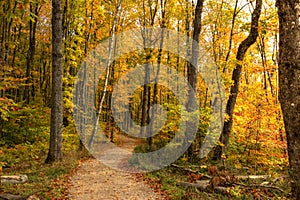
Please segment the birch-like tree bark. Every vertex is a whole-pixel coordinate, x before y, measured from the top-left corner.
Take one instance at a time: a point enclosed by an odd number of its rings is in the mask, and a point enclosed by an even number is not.
[[[116,10],[112,26],[111,33],[111,37],[109,43],[109,48],[107,64],[106,69],[105,84],[104,82],[103,90],[99,105],[98,107],[97,116],[93,129],[91,136],[89,140],[88,147],[91,148],[93,144],[95,136],[97,132],[99,123],[100,115],[102,111],[103,105],[107,91],[108,82],[109,82],[110,71],[110,67],[112,59],[113,52],[113,48],[112,48],[115,43],[115,34],[116,26],[118,22],[118,16],[120,11],[121,5],[121,0],[118,0],[116,7]]]

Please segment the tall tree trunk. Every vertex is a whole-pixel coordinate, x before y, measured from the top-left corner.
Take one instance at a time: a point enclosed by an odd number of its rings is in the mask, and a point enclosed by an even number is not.
[[[8,14],[11,14],[9,15],[14,15],[16,10],[17,2],[14,2],[13,7],[11,7],[11,3],[13,2],[7,1],[5,6],[4,4],[3,7],[3,12],[6,13],[8,13],[4,15],[3,14],[2,23],[2,30],[1,34],[2,34],[0,45],[0,62],[3,72],[2,71],[3,74],[0,81],[5,80],[6,76],[6,70],[4,66],[9,65],[10,50],[11,36],[11,29],[13,22],[14,18],[10,18]],[[6,90],[7,89],[1,89],[1,96],[5,96]],[[7,8],[6,6],[7,4]]]
[[[30,14],[33,16],[31,17],[35,20],[30,20],[29,24],[30,28],[29,33],[29,47],[27,55],[26,72],[26,84],[24,92],[24,99],[27,104],[31,103],[30,102],[30,85],[32,82],[32,76],[31,72],[34,56],[35,52],[36,34],[37,21],[38,11],[38,5],[35,4],[37,3],[30,3]]]
[[[161,21],[162,19],[161,26],[162,30],[161,31],[160,46],[157,59],[157,69],[154,86],[153,93],[153,105],[154,105],[158,103],[158,97],[157,99],[158,93],[158,77],[160,73],[161,62],[162,58],[162,52],[164,43],[165,21],[165,16],[166,10],[165,12],[166,5],[168,0],[162,0],[160,1],[161,5]],[[152,123],[149,128],[150,130],[149,129],[150,136],[154,135],[153,134],[153,123]],[[151,114],[151,119],[154,120],[155,116],[155,111],[156,111],[153,107]],[[152,137],[149,137],[148,139],[147,137],[148,145],[151,146],[152,144]]]
[[[150,102],[150,100],[149,96],[151,87],[147,84],[144,84],[143,88],[142,103],[142,110],[141,123],[140,134],[143,138],[145,135],[145,127],[149,121],[149,111],[148,102]],[[152,51],[148,49],[147,51],[146,49],[146,55],[147,53],[146,60],[147,62],[144,67],[145,68],[145,72],[144,79],[146,83],[149,83],[150,81],[150,67],[148,61],[151,57],[151,53]]]
[[[220,160],[223,153],[225,153],[226,149],[227,148],[233,123],[233,113],[236,102],[237,97],[239,88],[239,83],[240,77],[242,70],[242,62],[248,49],[255,43],[259,33],[258,32],[258,25],[262,7],[262,0],[256,0],[256,5],[254,10],[252,14],[251,24],[251,28],[250,32],[248,36],[245,40],[243,40],[239,46],[238,51],[236,57],[237,63],[234,70],[233,69],[232,79],[234,83],[231,87],[230,90],[230,95],[226,105],[226,113],[229,118],[228,120],[224,122],[224,124],[220,138],[220,142],[224,145],[222,146],[220,145],[216,146],[213,157],[214,160]]]
[[[108,108],[106,113],[108,117],[107,116],[107,121],[109,126],[110,136],[110,141],[113,142],[114,142],[114,130],[113,128],[115,123],[112,114],[112,109],[111,105],[112,99],[112,91],[110,90],[108,95],[107,108]],[[113,85],[114,78],[115,72],[114,66],[115,67],[117,63],[114,63],[113,68],[112,66],[111,73],[109,83],[110,86],[114,86]],[[114,47],[114,57],[116,57],[117,41],[118,40],[115,40]],[[127,123],[127,119],[126,118],[125,123]],[[129,122],[129,119],[128,120]]]
[[[62,87],[62,57],[63,59],[62,52],[62,5],[61,0],[52,0],[52,84],[51,115],[50,138],[50,145],[48,155],[45,162],[47,163],[51,163],[62,159],[62,134],[63,112]]]
[[[145,2],[143,2],[143,31],[142,35],[146,35],[143,38],[143,43],[146,55],[144,69],[145,69],[144,80],[145,83],[149,83],[150,81],[150,65],[149,60],[151,59],[152,55],[152,49],[146,48],[146,46],[150,46],[148,43],[153,41],[147,41],[147,38],[151,38],[152,34],[151,31],[149,34],[147,29],[148,28],[146,28],[148,24],[146,16],[146,9]],[[141,121],[140,134],[143,138],[145,136],[145,132],[147,132],[145,127],[149,122],[150,119],[149,116],[150,96],[150,91],[151,87],[148,84],[144,84],[143,88],[142,103],[142,112]],[[153,7],[152,2],[153,1],[147,1],[150,12],[150,16],[149,23],[150,27],[153,27],[154,25],[155,20],[158,8],[158,0],[154,0],[155,5]],[[149,134],[147,137],[148,144],[152,144],[152,141]]]
[[[84,109],[80,112],[83,112],[85,117],[83,117],[79,118],[80,122],[79,123],[79,128],[80,140],[79,151],[83,151],[87,149],[85,148],[84,144],[86,143],[86,134],[85,136],[86,128],[86,119],[87,107],[85,98],[84,98],[87,92],[87,86],[86,82],[87,74],[87,69],[86,62],[84,62],[83,67],[84,68],[83,73],[83,78],[82,82],[79,87],[81,87],[81,91],[82,91],[81,97],[79,101],[80,107]],[[89,50],[89,44],[91,37],[91,32],[93,27],[94,9],[94,1],[91,2],[92,6],[90,15],[89,12],[88,5],[88,1],[86,0],[84,1],[85,7],[85,14],[86,20],[85,18],[86,31],[84,35],[85,35],[85,40],[84,53],[86,56]],[[95,85],[97,83],[94,83],[94,88],[96,88]]]
[[[187,66],[188,68],[188,82],[191,86],[191,88],[193,88],[188,91],[188,101],[186,106],[188,112],[192,112],[194,110],[190,107],[194,105],[198,102],[194,102],[193,94],[197,94],[197,81],[198,71],[199,49],[199,44],[200,34],[202,26],[202,13],[204,0],[198,0],[197,3],[195,10],[195,16],[193,24],[194,29],[193,34],[193,40],[196,41],[192,43],[192,56]],[[188,158],[190,158],[193,156],[194,148],[192,143],[188,150]],[[187,122],[187,134],[189,134],[189,127],[193,125],[188,123],[190,122]]]
[[[279,19],[279,100],[281,105],[285,128],[287,137],[288,151],[290,167],[291,184],[293,197],[296,199],[300,199],[300,131],[300,30],[300,0],[277,0],[276,4],[277,4]]]

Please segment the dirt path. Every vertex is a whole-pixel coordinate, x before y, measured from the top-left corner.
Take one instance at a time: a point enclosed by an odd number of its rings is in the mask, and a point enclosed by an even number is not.
[[[79,164],[77,172],[71,177],[71,185],[72,185],[69,189],[69,195],[70,199],[79,200],[122,200],[143,200],[166,199],[160,194],[155,192],[145,183],[138,180],[135,174],[128,173],[114,170],[106,166],[97,160],[95,159],[90,159]],[[141,141],[136,139],[125,137],[127,136],[120,135],[117,140],[120,141],[120,147],[125,150],[132,152],[132,151],[136,145],[141,144]],[[115,163],[118,165],[126,165],[126,163]]]

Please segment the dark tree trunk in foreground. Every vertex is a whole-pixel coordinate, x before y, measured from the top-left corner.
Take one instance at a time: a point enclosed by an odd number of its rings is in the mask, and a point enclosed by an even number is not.
[[[47,158],[45,162],[50,163],[62,159],[62,129],[63,115],[62,92],[62,19],[61,0],[52,0],[52,84],[51,115],[50,138],[50,145],[48,154]]]
[[[196,95],[197,93],[197,79],[198,71],[197,73],[198,68],[199,52],[199,42],[200,34],[202,26],[202,17],[201,19],[202,13],[204,0],[198,0],[197,3],[195,10],[195,16],[193,24],[194,29],[193,34],[193,40],[196,41],[192,43],[192,55],[190,61],[190,63],[186,66],[188,67],[187,72],[188,70],[188,83],[190,84]],[[191,106],[196,104],[198,102],[193,102],[194,98],[192,97],[193,93],[193,91],[189,90],[188,93],[187,111],[191,113],[192,109]],[[188,150],[188,158],[191,159],[193,155],[194,150],[194,146],[192,143]],[[188,127],[186,131],[189,132],[189,127],[193,125],[188,123],[190,123],[191,122],[187,122],[187,127]]]
[[[236,102],[237,97],[239,88],[239,83],[240,77],[242,70],[242,62],[248,49],[255,43],[259,33],[258,32],[258,25],[261,12],[262,4],[262,0],[256,0],[256,5],[254,10],[252,14],[251,24],[251,28],[250,33],[246,39],[242,41],[242,42],[239,46],[236,58],[237,62],[237,63],[232,75],[232,79],[234,83],[231,87],[230,90],[230,95],[226,105],[226,113],[229,118],[228,120],[224,122],[224,127],[223,125],[222,133],[220,137],[220,142],[225,145],[223,146],[219,146],[221,145],[216,146],[214,153],[213,159],[216,160],[220,160],[223,153],[225,153],[229,141],[230,133],[232,129],[233,121],[233,113]]]
[[[277,0],[277,4],[279,19],[279,38],[280,36],[279,45],[279,98],[281,105],[285,127],[287,137],[288,151],[290,167],[291,184],[293,197],[296,199],[300,199],[300,17],[300,0]]]

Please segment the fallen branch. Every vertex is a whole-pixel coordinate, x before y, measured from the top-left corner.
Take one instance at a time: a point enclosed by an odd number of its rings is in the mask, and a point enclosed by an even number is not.
[[[0,200],[27,200],[27,197],[16,195],[5,193],[4,194],[0,194]]]
[[[240,183],[234,183],[233,185],[245,187],[250,188],[260,188],[273,189],[277,190],[283,193],[287,194],[289,193],[280,188],[275,186],[261,185],[253,185],[255,184],[248,185]]]
[[[24,182],[28,181],[28,177],[25,175],[14,175],[10,176],[1,176],[1,183],[6,183],[17,184],[26,183]]]
[[[282,176],[278,177],[272,180],[272,184],[276,183],[277,181],[282,180],[290,177],[288,176]]]

